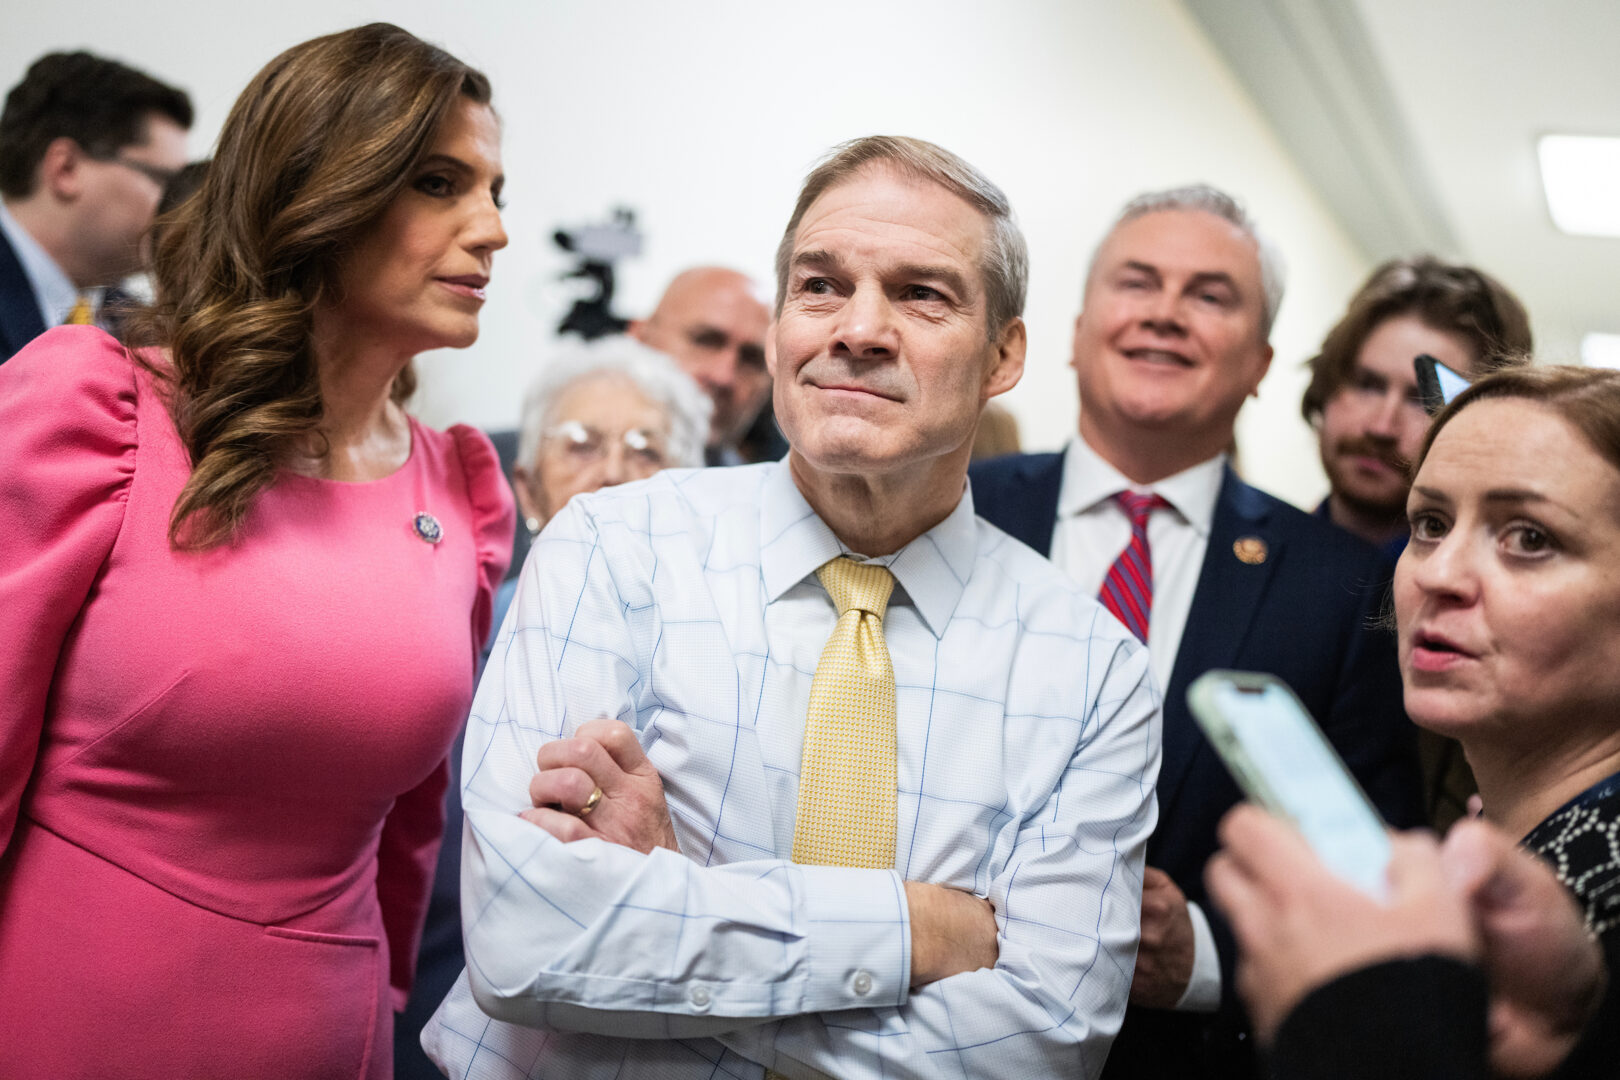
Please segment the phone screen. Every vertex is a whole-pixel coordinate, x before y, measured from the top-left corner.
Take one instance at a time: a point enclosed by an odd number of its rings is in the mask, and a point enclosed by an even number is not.
[[[1470,385],[1469,380],[1460,375],[1444,364],[1436,364],[1436,373],[1441,389],[1443,400],[1448,404],[1465,389]]]
[[[1200,722],[1240,783],[1257,802],[1292,821],[1328,868],[1369,894],[1382,898],[1387,892],[1385,872],[1390,852],[1389,837],[1379,817],[1312,719],[1285,684],[1268,676],[1237,677],[1242,673],[1211,672],[1200,678],[1188,693]]]

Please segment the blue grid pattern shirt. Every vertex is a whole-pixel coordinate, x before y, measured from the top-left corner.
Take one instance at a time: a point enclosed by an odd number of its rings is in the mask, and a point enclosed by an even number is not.
[[[894,869],[807,867],[790,862],[804,724],[813,672],[837,615],[814,570],[845,551],[803,498],[783,463],[738,468],[672,472],[572,500],[534,546],[472,707],[464,754],[463,916],[469,967],[422,1036],[429,1053],[455,1078],[752,1078],[771,1068],[791,1077],[1096,1077],[1122,1017],[1134,967],[1144,846],[1155,822],[1160,714],[1144,648],[1047,561],[974,516],[969,493],[946,520],[889,558],[898,585],[883,624],[897,681],[898,815]],[[603,714],[631,724],[661,775],[681,851],[644,854],[594,839],[565,845],[521,818],[538,747]],[[911,989],[906,879],[966,889],[993,901],[1000,936],[997,966]]]

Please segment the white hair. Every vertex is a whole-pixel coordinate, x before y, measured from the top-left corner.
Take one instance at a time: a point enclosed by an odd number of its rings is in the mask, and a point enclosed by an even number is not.
[[[1208,184],[1195,184],[1137,195],[1125,205],[1093,252],[1087,273],[1089,279],[1104,243],[1122,224],[1148,214],[1163,211],[1200,211],[1212,214],[1234,225],[1253,241],[1257,248],[1262,290],[1262,336],[1268,339],[1284,294],[1286,271],[1281,253],[1256,224],[1236,198]]]
[[[552,412],[563,392],[582,380],[616,374],[630,380],[644,396],[664,410],[669,419],[668,464],[674,467],[696,467],[704,465],[704,449],[709,432],[712,403],[707,394],[670,357],[623,335],[591,342],[560,345],[550,356],[526,393],[521,419],[517,462],[526,468],[534,466],[545,431],[559,419]]]

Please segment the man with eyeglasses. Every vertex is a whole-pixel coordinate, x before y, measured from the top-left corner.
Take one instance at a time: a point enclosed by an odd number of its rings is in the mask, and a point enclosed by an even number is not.
[[[140,239],[151,224],[166,183],[186,164],[186,134],[194,116],[188,94],[127,66],[84,52],[47,54],[36,61],[7,96],[0,118],[0,363],[49,327],[66,323],[95,323],[109,329],[116,315],[119,282],[140,269]]]

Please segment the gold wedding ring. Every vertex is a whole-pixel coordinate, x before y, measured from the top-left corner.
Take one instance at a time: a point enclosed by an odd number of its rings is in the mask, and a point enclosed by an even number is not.
[[[603,797],[603,790],[600,786],[596,786],[584,805],[575,812],[577,817],[583,819],[593,812]]]

